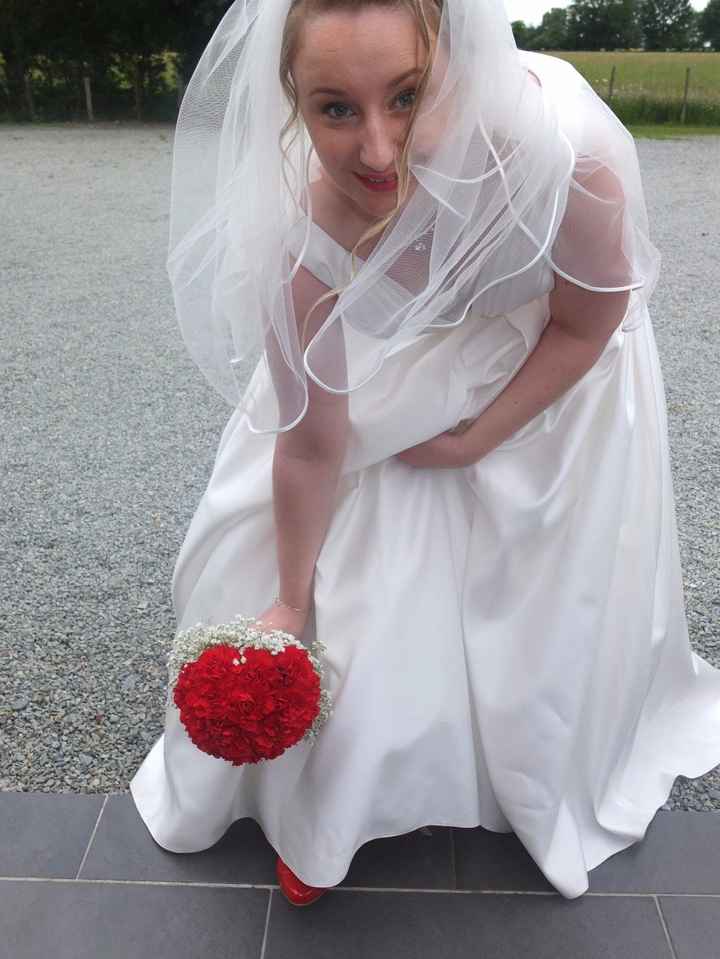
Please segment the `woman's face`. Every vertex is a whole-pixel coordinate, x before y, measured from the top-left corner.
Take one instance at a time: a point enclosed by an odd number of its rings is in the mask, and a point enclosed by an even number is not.
[[[372,221],[384,216],[394,208],[397,200],[397,169],[417,85],[426,55],[412,15],[402,7],[390,8],[369,6],[355,11],[333,11],[309,18],[304,22],[292,70],[301,112],[329,185],[341,194],[362,218]],[[385,181],[374,184],[370,178]]]

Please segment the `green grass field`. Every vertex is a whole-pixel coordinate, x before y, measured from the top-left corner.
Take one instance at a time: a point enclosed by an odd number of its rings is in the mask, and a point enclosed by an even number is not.
[[[679,124],[685,82],[686,68],[690,67],[687,108],[685,120],[687,125],[720,127],[720,52],[712,53],[681,52],[675,53],[648,53],[637,51],[596,52],[546,51],[552,55],[567,60],[573,64],[601,97],[607,99],[611,68],[615,65],[615,78],[611,106],[625,125]]]
[[[700,136],[715,136],[720,137],[720,126],[681,124],[664,123],[666,124],[626,124],[627,128],[635,138],[666,139],[672,139]]]

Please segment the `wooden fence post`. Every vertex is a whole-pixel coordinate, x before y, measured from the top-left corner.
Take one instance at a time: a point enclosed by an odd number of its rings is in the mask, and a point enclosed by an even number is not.
[[[609,82],[608,92],[607,99],[607,103],[610,104],[613,95],[615,76],[616,69],[616,65],[614,63],[611,68],[611,72]]]
[[[142,121],[143,111],[144,76],[141,64],[141,57],[138,55],[132,55],[133,71],[133,78],[135,109],[135,115],[138,122]]]
[[[29,68],[24,71],[23,76],[24,91],[26,104],[28,115],[31,121],[35,121],[37,119],[35,111],[35,105]]]
[[[691,69],[689,65],[686,69],[685,81],[683,99],[680,116],[680,121],[683,125],[686,121],[687,104],[689,85],[690,71]]]
[[[94,115],[92,97],[91,81],[89,76],[86,72],[83,77],[83,82],[85,94],[86,107],[88,120],[90,123],[94,123]]]

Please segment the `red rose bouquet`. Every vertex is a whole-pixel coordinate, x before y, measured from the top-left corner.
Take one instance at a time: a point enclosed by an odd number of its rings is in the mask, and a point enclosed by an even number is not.
[[[232,623],[216,625],[199,624],[177,634],[168,657],[168,703],[174,702],[191,741],[202,751],[237,765],[275,758],[301,740],[312,741],[332,713],[330,693],[321,687],[323,667],[318,654],[328,648],[316,639],[309,649],[294,636],[279,629],[261,629],[256,618],[237,615]]]

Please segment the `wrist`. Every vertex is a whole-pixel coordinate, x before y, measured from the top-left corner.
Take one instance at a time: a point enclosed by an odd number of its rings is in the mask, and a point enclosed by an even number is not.
[[[476,418],[464,418],[454,427],[446,432],[453,445],[453,449],[451,457],[454,461],[451,465],[462,468],[473,464],[480,456],[476,455],[472,443],[468,442],[468,433],[476,421]]]
[[[314,594],[314,567],[310,571],[301,576],[288,577],[281,575],[277,583],[273,599],[276,604],[286,608],[290,611],[305,613],[309,612],[313,602]]]
[[[462,419],[454,428],[447,431],[454,446],[453,457],[456,461],[454,465],[461,467],[472,465],[485,454],[478,449],[478,435],[479,431],[476,427],[477,421],[479,417]]]
[[[483,458],[490,450],[487,445],[483,436],[478,417],[462,434],[457,437],[460,446],[459,457],[463,466],[469,466],[473,465]]]
[[[309,613],[310,607],[310,599],[308,598],[304,599],[300,605],[294,598],[293,603],[281,599],[280,595],[276,595],[273,600],[274,604],[300,614],[305,614]]]

